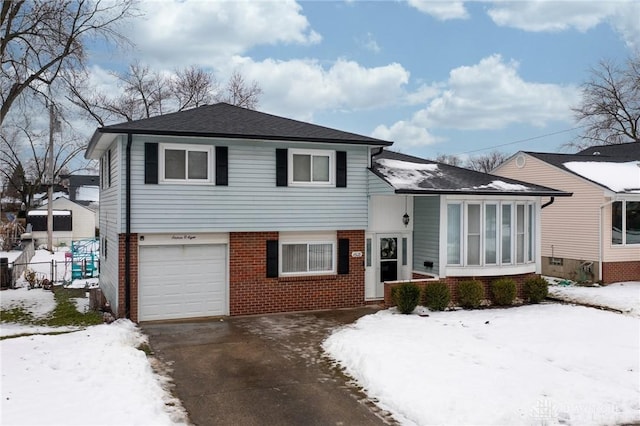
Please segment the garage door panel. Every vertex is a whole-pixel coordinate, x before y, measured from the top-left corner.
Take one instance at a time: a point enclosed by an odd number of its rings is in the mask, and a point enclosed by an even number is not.
[[[140,320],[172,319],[207,316],[223,315],[227,314],[227,275],[226,244],[210,245],[164,246],[144,246],[140,248],[139,259],[139,314]]]

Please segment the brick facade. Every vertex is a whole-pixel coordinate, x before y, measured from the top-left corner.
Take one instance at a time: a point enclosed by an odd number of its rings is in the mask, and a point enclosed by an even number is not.
[[[457,288],[459,282],[473,279],[482,283],[484,287],[484,299],[490,299],[490,283],[497,279],[506,277],[515,280],[517,290],[516,295],[517,298],[524,298],[524,283],[527,279],[539,276],[535,274],[520,274],[522,275],[499,276],[477,277],[446,277],[439,280],[446,282],[450,291],[451,298],[451,302],[456,303],[458,295]],[[385,283],[384,288],[384,300],[386,308],[395,305],[391,299],[391,288],[399,284],[389,284]],[[422,276],[419,274],[414,274],[412,279],[430,279],[433,277],[427,276]],[[421,289],[430,281],[417,281],[416,283]]]
[[[239,315],[344,308],[364,305],[364,267],[362,258],[349,257],[349,273],[343,275],[266,278],[266,241],[278,239],[278,232],[241,232],[229,234],[229,289],[230,315]],[[337,239],[349,238],[349,252],[357,251],[364,252],[364,229],[353,231],[337,231]]]
[[[131,294],[130,315],[130,319],[136,323],[138,320],[138,234],[130,234],[130,290]],[[116,313],[119,318],[123,318],[126,316],[125,295],[125,234],[120,234],[119,239],[118,256],[119,260],[118,283],[118,312]]]
[[[640,281],[640,260],[636,261],[618,262],[607,262],[603,263],[603,276],[602,274],[603,283],[608,284],[616,282],[629,281]]]

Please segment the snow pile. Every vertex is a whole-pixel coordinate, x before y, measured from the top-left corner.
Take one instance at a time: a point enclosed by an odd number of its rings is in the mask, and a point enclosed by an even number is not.
[[[2,340],[0,344],[2,355],[1,424],[21,425],[44,424],[86,425],[97,424],[122,425],[161,425],[184,424],[185,416],[179,401],[171,397],[163,388],[160,378],[154,374],[145,353],[135,348],[147,341],[133,323],[127,320],[119,320],[110,325],[93,326],[81,331],[59,335],[38,335]]]
[[[549,291],[550,296],[567,302],[597,306],[608,307],[636,317],[640,318],[640,282],[626,282],[612,284],[602,287],[588,287],[572,285],[571,286],[549,285]]]
[[[324,343],[324,350],[364,387],[366,393],[404,425],[443,424],[614,424],[640,422],[640,376],[639,343],[640,323],[636,318],[586,307],[552,304],[542,304],[516,308],[429,313],[429,317],[396,314],[388,310],[364,317],[352,325],[336,331]]]
[[[473,189],[494,189],[506,191],[527,191],[531,189],[525,185],[508,183],[500,180],[495,180],[490,183],[486,185],[478,186]]]
[[[398,160],[386,159],[375,160],[379,166],[378,171],[385,176],[389,183],[397,189],[419,189],[422,181],[442,174],[439,169],[437,164],[432,164],[416,163]]]
[[[599,162],[589,161],[579,162],[564,162],[564,166],[573,172],[583,177],[606,187],[615,192],[623,192],[626,190],[636,190],[640,189],[640,163],[635,161],[621,163],[611,162]]]

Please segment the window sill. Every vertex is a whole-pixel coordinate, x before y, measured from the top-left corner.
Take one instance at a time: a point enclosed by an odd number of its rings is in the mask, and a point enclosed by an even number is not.
[[[304,282],[319,281],[336,280],[338,276],[335,274],[331,274],[329,275],[315,275],[293,276],[281,276],[277,278],[278,282]]]

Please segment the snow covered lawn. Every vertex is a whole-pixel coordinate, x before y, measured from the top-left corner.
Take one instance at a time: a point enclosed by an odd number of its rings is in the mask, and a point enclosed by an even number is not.
[[[167,376],[155,373],[150,363],[156,360],[147,357],[143,349],[148,340],[134,324],[127,320],[119,320],[109,325],[56,327],[37,325],[50,314],[56,305],[53,292],[38,288],[29,290],[25,281],[19,281],[20,288],[0,291],[0,308],[6,312],[16,308],[29,313],[30,323],[26,324],[4,322],[0,323],[0,399],[0,425],[164,425],[187,424],[187,416],[179,401],[169,393],[170,382]],[[36,252],[34,260],[38,262],[52,255]],[[32,265],[39,274],[48,275],[48,268],[37,269],[39,265]],[[84,312],[86,304],[76,302],[76,310]],[[71,287],[84,287],[85,283],[77,283]],[[26,336],[14,337],[22,334],[31,334]]]
[[[363,317],[355,323],[333,333],[324,343],[325,351],[343,367],[378,405],[392,413],[397,420],[406,425],[455,424],[571,424],[578,425],[640,422],[640,321],[633,317],[586,307],[555,304],[544,304],[511,308],[468,311],[430,312],[428,317],[396,314],[394,309]]]
[[[588,287],[573,285],[568,286],[554,285],[549,285],[549,295],[564,301],[581,304],[587,304],[595,306],[603,306],[618,310],[626,314],[640,318],[640,282],[624,282],[622,283],[616,283],[605,286],[593,287]]]

